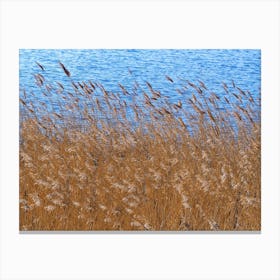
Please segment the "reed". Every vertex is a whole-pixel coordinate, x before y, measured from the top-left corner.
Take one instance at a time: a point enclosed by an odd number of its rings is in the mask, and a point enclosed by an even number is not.
[[[175,93],[180,92],[179,99],[174,103],[147,82],[147,88],[142,88],[136,84],[133,90],[128,90],[124,85],[119,84],[120,92],[109,92],[99,83],[92,81],[73,81],[69,70],[60,61],[59,65],[69,80],[69,84],[48,80],[44,75],[45,67],[37,63],[41,71],[33,77],[44,98],[39,100],[24,91],[20,97],[20,184],[19,192],[20,230],[179,230],[261,230],[261,140],[260,105],[251,93],[241,90],[232,81],[233,87],[223,84],[224,96],[211,92],[201,80],[197,84],[187,81],[179,88],[173,87]],[[176,79],[166,76],[172,87]]]

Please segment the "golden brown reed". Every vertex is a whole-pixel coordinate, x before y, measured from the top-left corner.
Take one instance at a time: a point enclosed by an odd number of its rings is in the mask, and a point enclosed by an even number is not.
[[[218,95],[209,92],[204,83],[199,80],[199,85],[187,82],[191,92],[190,96],[183,96],[174,104],[166,99],[147,82],[150,93],[146,92],[135,94],[119,84],[121,93],[108,92],[102,85],[91,81],[79,83],[70,82],[71,91],[63,84],[48,84],[41,74],[34,77],[37,83],[48,97],[48,104],[60,106],[60,110],[48,109],[44,102],[34,104],[25,96],[21,97],[20,121],[20,230],[181,230],[260,230],[261,226],[261,149],[259,108],[255,107],[256,102],[250,94],[239,89],[231,93],[231,88],[223,84],[228,109],[220,110],[224,103]],[[69,78],[71,74],[61,62],[60,65]],[[174,80],[166,75],[167,80],[174,84]],[[124,101],[122,95],[132,97]]]

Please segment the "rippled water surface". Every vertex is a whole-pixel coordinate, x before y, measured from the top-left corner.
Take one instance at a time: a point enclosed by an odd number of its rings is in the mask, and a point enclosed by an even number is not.
[[[100,82],[108,91],[120,92],[120,88],[118,84],[125,86],[130,91],[137,81],[143,91],[147,89],[146,81],[150,82],[156,90],[160,90],[162,94],[168,96],[172,102],[181,98],[180,94],[175,90],[184,86],[187,80],[193,83],[204,82],[209,90],[215,92],[219,95],[225,94],[222,85],[223,82],[229,85],[229,89],[232,85],[232,80],[239,87],[244,90],[249,90],[255,98],[260,94],[261,78],[261,54],[260,50],[233,50],[227,49],[213,50],[155,49],[157,50],[141,49],[119,49],[115,50],[109,49],[88,50],[82,49],[21,49],[19,53],[20,63],[19,68],[20,86],[20,90],[24,90],[28,93],[33,92],[37,98],[45,99],[41,93],[42,89],[37,86],[34,79],[34,74],[39,73],[44,74],[45,79],[50,83],[61,82],[66,88],[71,85],[69,80],[77,82],[87,81]],[[59,60],[63,63],[71,73],[71,78],[67,77],[59,65]],[[166,75],[170,76],[175,83],[171,83],[166,79]],[[46,71],[42,71],[36,62],[40,63]]]

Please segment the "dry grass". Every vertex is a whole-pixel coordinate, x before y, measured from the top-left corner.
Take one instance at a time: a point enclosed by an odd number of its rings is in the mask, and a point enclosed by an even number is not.
[[[120,84],[120,93],[110,93],[101,85],[91,81],[73,82],[70,73],[64,65],[59,64],[69,80],[69,85],[47,82],[44,76],[44,67],[35,77],[36,82],[47,102],[37,100],[24,91],[20,96],[20,230],[222,230],[260,230],[261,226],[260,115],[260,101],[253,98],[250,92],[239,89],[234,84],[230,87],[224,83],[224,96],[219,96],[209,91],[203,82],[196,84],[185,81],[181,89],[175,89],[180,101],[173,103],[147,83],[147,90],[141,89],[138,84],[130,91]],[[173,79],[167,76],[167,80],[173,85]],[[220,110],[226,103],[228,109]]]

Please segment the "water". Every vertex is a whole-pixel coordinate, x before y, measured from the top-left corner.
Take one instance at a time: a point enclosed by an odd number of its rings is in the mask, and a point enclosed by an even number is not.
[[[170,102],[176,102],[183,99],[182,95],[191,93],[186,91],[180,94],[176,90],[186,84],[186,80],[196,84],[200,81],[204,82],[208,89],[220,96],[226,94],[221,83],[225,83],[232,89],[232,81],[241,89],[250,91],[254,98],[259,98],[261,83],[261,50],[237,50],[225,49],[211,50],[203,49],[199,50],[167,49],[150,50],[146,49],[118,49],[114,50],[108,49],[89,50],[55,49],[21,49],[19,53],[19,64],[20,94],[25,90],[28,97],[33,103],[39,100],[48,102],[47,98],[42,94],[42,89],[35,84],[34,74],[39,73],[43,74],[48,84],[59,82],[67,89],[73,91],[69,80],[77,82],[88,81],[99,82],[109,91],[122,93],[119,84],[125,86],[130,92],[137,82],[142,91],[148,91],[146,81],[150,82],[155,90],[161,91],[162,95],[167,96]],[[71,73],[71,78],[67,77],[59,65],[60,60]],[[166,74],[173,79],[173,84],[166,79]],[[40,63],[46,71],[42,71],[36,62]],[[130,97],[124,96],[124,99]]]

